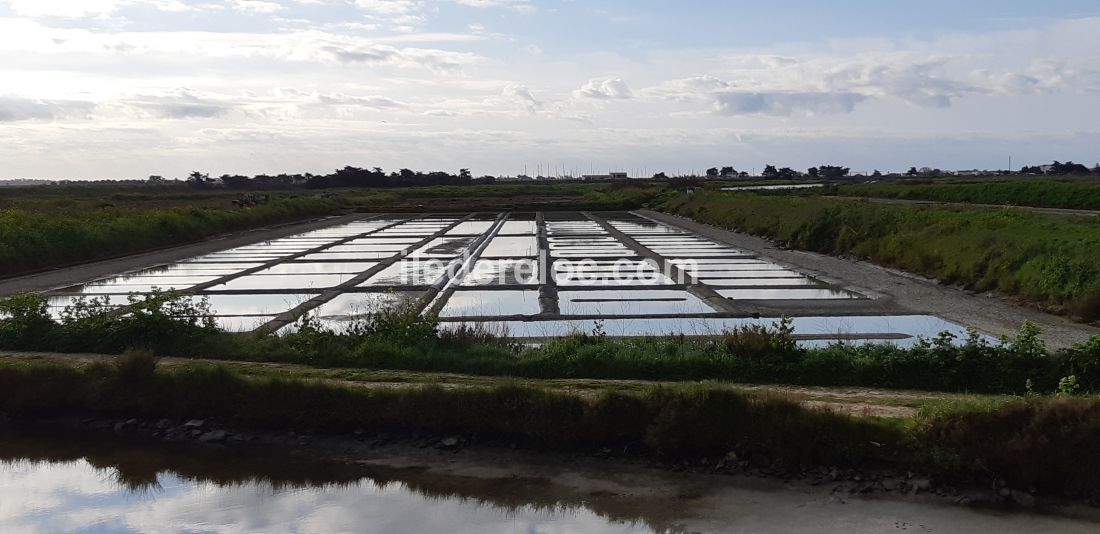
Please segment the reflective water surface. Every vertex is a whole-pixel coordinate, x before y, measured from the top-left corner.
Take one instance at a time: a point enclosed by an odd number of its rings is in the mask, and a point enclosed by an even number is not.
[[[165,533],[185,532],[222,533],[283,532],[322,533],[336,532],[431,533],[593,532],[598,533],[653,532],[643,521],[631,518],[612,519],[584,507],[580,498],[557,500],[532,490],[528,496],[515,494],[531,481],[500,480],[495,486],[455,477],[430,478],[413,471],[357,467],[353,465],[309,462],[273,456],[130,443],[100,436],[52,436],[0,430],[0,532]]]
[[[104,435],[52,435],[0,427],[0,533],[224,533],[540,534],[687,533],[778,533],[791,534],[912,532],[1033,534],[1037,532],[1096,533],[1097,524],[1084,519],[988,511],[887,498],[864,498],[789,486],[773,481],[687,475],[592,465],[558,465],[552,470],[466,461],[457,473],[430,467],[401,468],[312,461],[254,450],[224,450],[145,443]],[[440,453],[426,464],[447,464],[452,453]]]

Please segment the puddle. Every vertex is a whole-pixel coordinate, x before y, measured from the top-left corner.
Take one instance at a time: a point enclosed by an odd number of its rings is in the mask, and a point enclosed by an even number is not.
[[[844,290],[824,288],[807,288],[805,289],[729,289],[717,290],[722,296],[736,300],[795,300],[862,299],[867,298],[856,293]]]
[[[345,252],[360,253],[389,252],[390,255],[410,248],[410,245],[399,243],[393,244],[352,244],[338,245],[323,249],[321,252],[328,253],[341,253]]]
[[[721,188],[722,191],[743,191],[766,190],[785,190],[798,189],[819,188],[824,186],[826,184],[818,183],[814,183],[810,184],[800,184],[764,185],[742,186]]]
[[[703,265],[709,265],[713,264],[728,265],[745,264],[770,263],[760,259],[754,258],[737,258],[727,259],[705,258],[693,258],[677,257],[669,260],[670,263],[679,264],[689,264],[693,263]]]
[[[263,265],[261,262],[251,264],[177,264],[169,265],[127,273],[127,275],[156,277],[175,276],[224,276],[237,273],[247,269]]]
[[[681,335],[692,336],[716,336],[731,328],[750,325],[773,326],[779,318],[742,319],[720,318],[631,318],[623,319],[496,321],[482,322],[487,328],[505,329],[513,336],[519,338],[548,338],[565,336],[578,332],[591,333],[598,324],[607,335],[620,337]],[[848,338],[859,335],[874,335],[901,334],[909,337],[902,339],[892,339],[885,342],[901,347],[911,347],[918,341],[918,337],[932,338],[943,332],[953,333],[960,341],[966,338],[966,327],[932,316],[922,315],[897,316],[796,317],[791,320],[796,335],[826,338],[833,336],[833,342],[849,342]],[[800,342],[810,344],[831,343],[828,339]]]
[[[590,286],[598,287],[605,286],[612,286],[675,285],[675,281],[662,274],[654,274],[648,276],[640,277],[601,276],[580,274],[571,276],[559,274],[555,276],[555,280],[558,285],[563,286],[579,287]]]
[[[755,270],[698,271],[694,271],[690,269],[684,269],[684,271],[697,277],[720,278],[787,278],[804,277],[801,273],[795,271],[779,269]]]
[[[89,305],[93,303],[93,298],[98,305],[111,306],[117,306],[129,304],[127,295],[104,295],[83,297],[68,295],[55,295],[46,297],[48,307],[62,308],[73,305],[76,300],[83,298],[84,302]]]
[[[357,287],[400,286],[423,286],[432,285],[441,280],[450,268],[457,268],[458,262],[447,262],[435,259],[418,260],[414,259],[406,259],[387,267]]]
[[[794,278],[697,278],[698,281],[706,285],[729,287],[733,286],[746,288],[772,286],[811,286],[819,284],[816,280],[804,277],[798,277]]]
[[[369,237],[361,238],[349,241],[343,244],[348,245],[410,245],[418,243],[433,232],[429,232],[423,237]]]
[[[187,289],[191,286],[175,286],[167,284],[147,284],[123,285],[108,285],[94,286],[90,285],[68,289],[66,291],[84,294],[111,294],[126,295],[132,293],[149,293],[155,290],[166,291],[182,291]]]
[[[705,313],[713,313],[715,310],[687,291],[675,290],[593,290],[589,291],[558,291],[559,307],[563,315],[637,315],[682,313],[686,314]]]
[[[292,309],[314,297],[315,294],[244,294],[192,296],[191,300],[198,301],[205,297],[210,305],[212,313],[218,315],[277,315]]]
[[[576,251],[569,249],[556,249],[551,252],[551,257],[560,258],[571,258],[622,257],[636,257],[637,255],[628,249],[624,249],[603,251]]]
[[[214,318],[215,325],[220,329],[229,332],[236,332],[240,333],[253,331],[275,318],[275,316],[219,316]]]
[[[523,236],[517,237],[499,236],[492,239],[482,253],[480,257],[489,258],[506,258],[538,256],[538,244],[535,236]]]
[[[95,281],[86,285],[86,288],[112,286],[139,285],[159,285],[167,287],[185,288],[216,280],[222,276],[214,274],[200,274],[184,276],[174,275],[170,276],[164,275],[144,275],[136,274],[130,275],[124,275]]]
[[[354,261],[358,260],[365,261],[385,259],[396,256],[398,253],[387,251],[378,251],[374,252],[348,252],[340,253],[322,252],[314,253],[299,257],[295,260],[308,262],[313,261]]]
[[[476,262],[471,270],[463,278],[459,285],[466,286],[519,285],[533,285],[539,283],[539,269],[537,260],[525,259],[506,259],[504,260],[480,260]]]
[[[444,234],[448,236],[463,235],[475,235],[479,236],[489,230],[495,223],[495,221],[468,221],[459,224]]]
[[[356,274],[361,273],[375,266],[379,262],[287,262],[253,273],[258,275],[279,274]]]
[[[323,320],[344,319],[372,314],[390,308],[406,300],[421,298],[422,294],[409,292],[375,292],[373,293],[345,293],[311,311],[311,315]]]
[[[466,317],[489,316],[533,315],[540,313],[539,292],[532,290],[505,290],[495,291],[459,290],[454,293],[440,312],[440,317]]]
[[[518,220],[510,219],[503,223],[499,232],[498,235],[525,235],[529,234],[534,235],[537,231],[537,225],[535,221]]]
[[[202,262],[258,262],[265,263],[274,260],[281,259],[289,255],[247,255],[243,254],[233,255],[226,255],[212,254],[196,258],[191,261]]]
[[[466,252],[470,245],[477,240],[479,236],[465,236],[461,237],[444,237],[434,239],[412,253],[411,256],[415,257],[434,258],[454,258]]]
[[[335,287],[348,281],[358,275],[354,274],[294,274],[272,275],[258,275],[254,274],[231,280],[225,283],[210,287],[207,291],[250,290],[272,290],[319,289]]]

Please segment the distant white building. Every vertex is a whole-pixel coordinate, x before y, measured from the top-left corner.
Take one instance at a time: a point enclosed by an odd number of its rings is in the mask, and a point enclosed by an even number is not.
[[[584,180],[601,181],[606,180],[623,180],[628,179],[628,174],[625,172],[612,172],[608,174],[594,175],[583,175],[582,178]]]
[[[997,173],[993,171],[985,170],[971,169],[973,170],[960,170],[955,172],[955,176],[983,176],[996,175]]]

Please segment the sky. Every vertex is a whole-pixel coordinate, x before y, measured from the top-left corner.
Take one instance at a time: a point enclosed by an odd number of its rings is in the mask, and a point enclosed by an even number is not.
[[[950,169],[1001,168],[1070,160],[1095,165],[1100,153],[1100,1],[1043,1],[698,0],[0,0],[0,178],[131,179],[157,175],[182,178],[192,171],[220,174],[324,173],[346,165],[452,171],[468,167],[475,175],[556,174],[625,171],[635,175],[690,173],[725,164],[752,172],[769,163],[798,169],[837,163],[859,172],[907,170],[910,166]]]

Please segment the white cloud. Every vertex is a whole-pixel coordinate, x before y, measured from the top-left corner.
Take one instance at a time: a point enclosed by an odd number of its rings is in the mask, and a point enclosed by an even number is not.
[[[501,92],[501,96],[508,100],[519,103],[526,108],[530,113],[543,108],[543,103],[536,99],[531,91],[526,85],[518,84],[511,84],[504,87]]]
[[[235,11],[251,15],[257,15],[270,14],[285,10],[287,8],[280,4],[263,0],[233,0],[232,7]]]
[[[429,12],[434,10],[430,3],[420,0],[354,0],[354,4],[370,19],[385,22],[395,29],[404,26],[411,28],[425,23]]]
[[[406,105],[389,97],[373,95],[369,96],[353,96],[340,93],[331,93],[329,94],[319,94],[315,97],[320,103],[328,105],[354,106],[377,109],[386,109],[403,107]]]
[[[521,12],[532,12],[537,9],[535,5],[528,0],[454,0],[459,4],[471,7],[480,8],[505,8]]]
[[[87,114],[96,106],[90,102],[55,100],[45,100],[14,95],[0,95],[0,122],[6,122],[30,120],[40,120],[49,121],[68,118],[86,118]]]
[[[48,17],[71,18],[100,17],[111,14],[124,7],[131,6],[145,7],[170,12],[190,11],[196,9],[180,0],[5,0],[0,2],[0,6],[6,4],[16,15],[31,17]]]
[[[42,158],[31,154],[64,154],[67,146],[95,147],[102,154],[77,167],[100,177],[138,168],[137,176],[186,169],[197,158],[225,172],[324,170],[354,157],[370,157],[387,166],[443,167],[453,158],[484,172],[515,172],[514,161],[553,151],[584,161],[645,161],[651,167],[712,158],[736,142],[746,158],[768,157],[779,163],[786,142],[819,165],[824,146],[850,166],[866,160],[883,169],[887,153],[919,164],[918,150],[941,150],[966,167],[997,165],[1009,148],[1021,162],[1029,150],[1050,152],[1046,159],[1093,159],[1096,124],[1100,124],[1100,19],[1052,20],[1008,32],[924,33],[920,37],[859,35],[846,39],[693,49],[674,39],[680,27],[634,42],[628,28],[603,39],[569,33],[520,33],[507,25],[520,2],[465,0],[97,0],[71,1],[1,0],[0,26],[0,152],[3,176],[65,174],[64,157]],[[549,19],[582,7],[580,1],[543,9]],[[145,149],[142,138],[157,139],[147,158],[119,156]],[[927,161],[931,166],[952,167],[951,161]],[[427,154],[417,143],[429,143],[437,149]],[[221,6],[215,21],[204,12]],[[221,144],[233,135],[235,151]],[[971,131],[965,143],[955,133]],[[997,151],[992,163],[981,158]]]
[[[580,89],[573,93],[579,98],[610,99],[628,99],[634,96],[627,84],[620,78],[597,80],[590,80],[583,85]]]
[[[233,108],[233,104],[222,100],[212,98],[192,89],[180,88],[165,94],[155,95],[141,95],[125,100],[125,105],[144,110],[159,118],[168,119],[206,119],[223,116]]]

